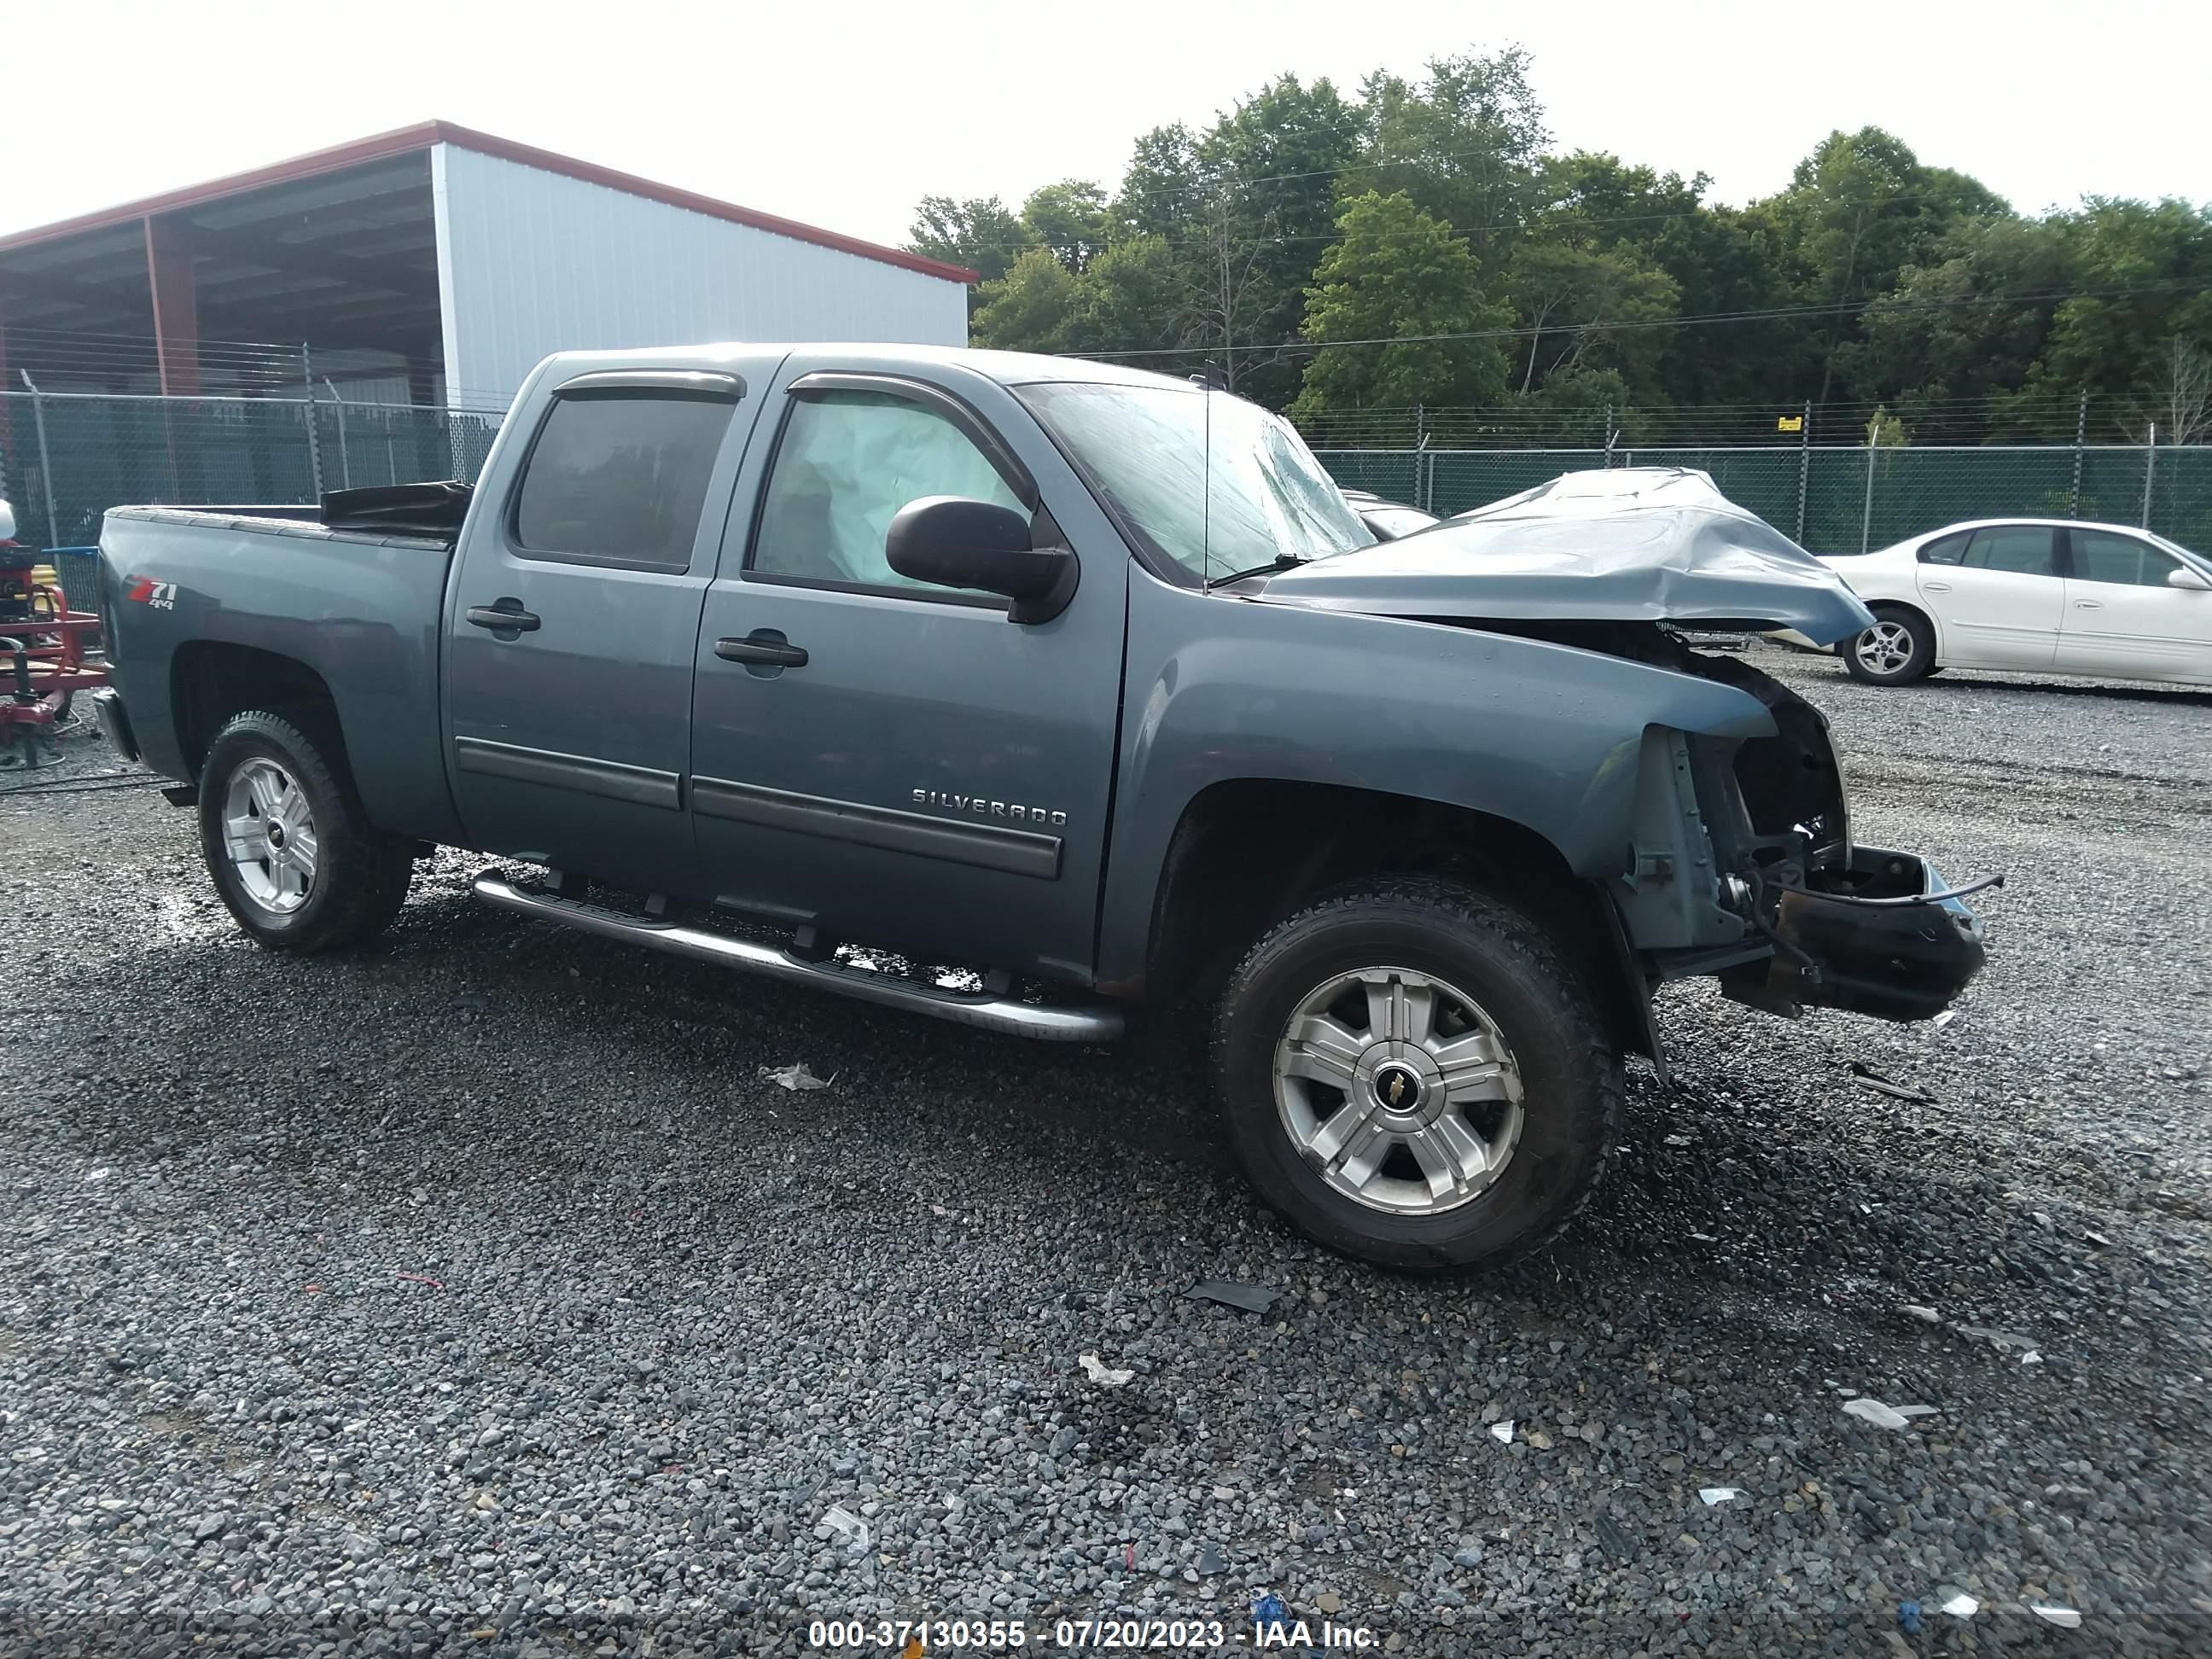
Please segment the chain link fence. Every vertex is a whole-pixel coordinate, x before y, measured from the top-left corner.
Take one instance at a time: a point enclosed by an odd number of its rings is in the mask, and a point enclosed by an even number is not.
[[[2198,550],[2212,550],[2212,445],[1869,446],[1631,446],[1470,448],[1361,447],[1316,450],[1340,483],[1449,514],[1518,492],[1570,471],[1643,465],[1708,471],[1723,493],[1818,552],[1862,551],[1960,520],[2008,515],[2067,517],[2142,526]],[[445,477],[475,480],[501,416],[434,407],[266,398],[185,398],[0,392],[0,493],[14,503],[20,541],[49,548],[93,544],[107,507],[127,503],[312,503],[321,490]]]
[[[306,504],[322,490],[449,477],[474,481],[502,417],[434,407],[248,398],[179,398],[17,392],[0,393],[0,492],[13,502],[20,541],[46,547],[83,546],[96,543],[104,512],[122,504]]]
[[[1865,551],[1956,520],[2016,515],[2099,520],[2143,526],[2197,550],[2212,550],[2212,445],[2152,447],[2144,446],[1801,447],[1451,449],[1318,449],[1316,453],[1343,488],[1368,489],[1447,516],[1534,486],[1567,471],[1633,465],[1694,468],[1709,472],[1722,492],[1819,553]]]

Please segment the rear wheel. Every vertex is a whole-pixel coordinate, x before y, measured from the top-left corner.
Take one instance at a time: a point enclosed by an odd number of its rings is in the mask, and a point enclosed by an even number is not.
[[[1890,685],[1903,684],[1921,678],[1934,671],[1934,637],[1927,621],[1917,613],[1899,606],[1874,605],[1875,625],[1836,647],[1850,675],[1865,684]]]
[[[1222,996],[1212,1044],[1217,1086],[1231,1139],[1259,1194],[1294,1224],[1330,1247],[1388,1267],[1433,1270],[1501,1263],[1548,1242],[1588,1200],[1612,1152],[1620,1097],[1620,1066],[1581,977],[1528,918],[1489,897],[1443,881],[1405,878],[1338,891],[1283,922],[1249,951]]]
[[[202,849],[215,886],[243,930],[268,949],[313,953],[351,945],[380,932],[404,903],[411,874],[412,844],[380,832],[368,823],[349,781],[331,762],[336,744],[319,740],[284,717],[257,711],[240,714],[225,726],[210,747],[198,789]]]

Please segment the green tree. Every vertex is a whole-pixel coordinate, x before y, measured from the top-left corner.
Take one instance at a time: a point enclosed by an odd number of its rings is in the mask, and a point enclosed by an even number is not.
[[[1117,233],[1159,237],[1171,245],[1180,240],[1195,222],[1202,186],[1195,139],[1187,128],[1180,123],[1152,130],[1137,139],[1121,184],[1109,210]]]
[[[1070,179],[1038,188],[1025,200],[1020,222],[1030,240],[1050,250],[1072,272],[1080,274],[1107,245],[1109,219],[1106,192],[1093,181]]]
[[[1648,421],[1635,404],[1635,394],[1618,371],[1611,368],[1577,368],[1551,375],[1533,392],[1515,401],[1517,413],[1544,416],[1543,430],[1547,442],[1596,447],[1605,445],[1610,437],[1630,444],[1643,437]]]
[[[942,196],[927,196],[921,199],[908,233],[908,251],[974,269],[984,283],[1005,276],[1022,251],[1039,240],[995,197],[961,200]]]
[[[1529,54],[1517,46],[1485,56],[1464,55],[1431,59],[1418,82],[1380,72],[1368,78],[1362,89],[1367,139],[1358,166],[1347,169],[1341,187],[1346,198],[1376,191],[1405,192],[1422,209],[1465,237],[1480,263],[1516,233],[1539,199],[1539,166],[1548,138],[1540,106],[1528,79]]]
[[[1216,120],[1193,147],[1198,187],[1181,240],[1188,295],[1186,336],[1223,369],[1231,389],[1278,405],[1297,387],[1297,368],[1291,351],[1316,262],[1335,231],[1337,174],[1357,151],[1361,113],[1325,79],[1307,85],[1285,74]]]
[[[1510,323],[1508,307],[1482,295],[1476,259],[1465,240],[1403,192],[1369,193],[1347,203],[1338,222],[1340,235],[1322,259],[1307,296],[1304,334],[1323,347],[1308,363],[1292,411],[1302,416],[1358,407],[1492,404],[1504,398],[1509,370],[1500,339],[1460,337],[1504,330]]]
[[[1127,236],[1110,244],[1091,264],[1081,284],[1073,329],[1074,341],[1067,349],[1081,353],[1152,352],[1171,350],[1188,343],[1189,295],[1185,267],[1164,237],[1151,234]],[[1148,360],[1148,367],[1172,370],[1182,366],[1169,360]]]
[[[2079,211],[2056,216],[2055,225],[2068,250],[2074,295],[2056,306],[2047,346],[2029,375],[2029,388],[2048,398],[2088,391],[2100,408],[2124,430],[2139,442],[2142,435],[2132,407],[2143,399],[2174,339],[2212,349],[2212,206],[2092,198]]]
[[[1923,162],[1898,136],[1875,127],[1832,133],[1798,164],[1784,191],[1741,208],[1711,204],[1706,180],[1594,152],[1553,153],[1525,53],[1518,49],[1440,57],[1413,77],[1376,72],[1349,99],[1328,82],[1276,76],[1203,126],[1164,125],[1138,137],[1115,188],[1071,179],[1035,190],[1014,215],[996,198],[924,198],[909,245],[984,274],[970,301],[978,340],[1040,349],[1131,352],[1171,371],[1211,362],[1243,393],[1279,406],[1297,395],[1334,404],[1513,398],[1565,415],[1705,404],[1794,405],[1834,397],[1886,404],[1932,438],[1954,410],[1990,411],[2005,431],[2051,435],[2086,387],[2110,424],[2173,393],[2174,372],[2212,349],[2212,210],[2185,204],[2090,200],[2076,210],[2025,219],[1971,176]],[[1444,344],[1421,364],[1408,337],[1518,325],[1514,339]],[[1352,337],[1402,343],[1354,349]]]
[[[1970,221],[1943,237],[1924,264],[1907,264],[1865,313],[1863,341],[1842,348],[1846,377],[1865,395],[1893,400],[1907,416],[1936,426],[1969,406],[1988,411],[2023,435],[2070,436],[2075,415],[2062,395],[2038,409],[2019,396],[2046,346],[2058,302],[2052,296],[2072,281],[2071,258],[2063,239],[2048,222],[1992,217]]]
[[[1006,276],[980,287],[971,315],[970,333],[974,344],[1000,349],[1049,353],[1063,352],[1077,343],[1076,334],[1083,297],[1082,283],[1049,250],[1036,246],[1022,253]]]
[[[2143,428],[2144,441],[2180,445],[2199,444],[2212,437],[2212,355],[2191,341],[2176,335],[2163,343],[2154,361],[2148,382],[2136,406],[2136,417]]]
[[[1546,161],[1542,172],[1543,210],[1531,226],[1530,237],[1565,235],[1579,246],[1632,256],[1640,265],[1664,273],[1675,285],[1677,312],[1686,318],[1778,311],[1791,303],[1780,237],[1766,216],[1705,204],[1706,176],[1657,172],[1603,153],[1577,152]],[[1632,394],[1641,400],[1672,404],[1743,403],[1799,395],[1790,380],[1790,365],[1802,355],[1799,326],[1786,319],[1753,319],[1714,325],[1649,331],[1641,337],[1650,361]]]
[[[1603,251],[1532,236],[1520,246],[1510,269],[1509,283],[1527,338],[1516,348],[1520,358],[1517,386],[1523,395],[1534,391],[1541,377],[1610,368],[1646,402],[1657,397],[1657,367],[1668,343],[1655,325],[1674,317],[1678,291],[1672,278],[1643,262],[1633,249],[1623,246]]]
[[[1868,302],[1893,287],[1905,266],[1923,261],[1944,235],[1967,219],[2009,216],[2004,201],[1962,173],[1923,166],[1904,142],[1880,128],[1866,127],[1855,133],[1833,132],[1795,168],[1790,187],[1767,204],[1789,240],[1797,270],[1800,302],[1830,308],[1821,338],[1820,371],[1815,400],[1825,404],[1850,354],[1842,349],[1864,337],[1861,316]]]

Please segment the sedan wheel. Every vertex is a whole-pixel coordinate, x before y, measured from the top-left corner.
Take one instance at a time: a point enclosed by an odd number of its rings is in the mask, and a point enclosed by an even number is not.
[[[1882,622],[1861,634],[1852,646],[1860,664],[1878,678],[1893,678],[1900,674],[1911,660],[1913,644],[1910,635],[1900,622]]]
[[[1917,614],[1899,606],[1875,606],[1874,625],[1836,647],[1850,677],[1868,684],[1898,685],[1917,680],[1933,670],[1935,639],[1927,622]]]

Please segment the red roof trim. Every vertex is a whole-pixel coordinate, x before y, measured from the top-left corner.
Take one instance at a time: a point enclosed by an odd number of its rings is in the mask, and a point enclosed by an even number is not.
[[[74,234],[113,228],[151,214],[186,210],[258,189],[427,149],[439,142],[659,202],[665,204],[954,282],[973,284],[980,276],[972,270],[743,207],[444,121],[432,120],[311,153],[252,170],[0,237],[0,252],[46,244]]]

